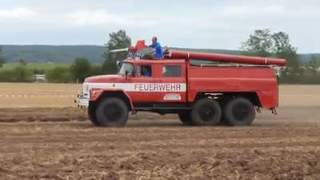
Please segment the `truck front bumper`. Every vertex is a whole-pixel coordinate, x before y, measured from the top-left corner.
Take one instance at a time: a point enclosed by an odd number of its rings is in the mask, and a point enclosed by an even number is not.
[[[89,104],[89,98],[87,97],[82,96],[84,95],[78,95],[76,100],[75,101],[75,102],[79,108],[88,108]]]

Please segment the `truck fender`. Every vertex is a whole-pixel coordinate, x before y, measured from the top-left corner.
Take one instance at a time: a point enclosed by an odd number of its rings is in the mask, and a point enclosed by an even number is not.
[[[132,99],[131,98],[126,92],[121,89],[105,89],[95,88],[90,90],[90,101],[94,102],[100,99],[100,97],[107,93],[118,93],[122,94],[128,99],[128,103],[130,107],[130,108],[133,112],[135,111]]]

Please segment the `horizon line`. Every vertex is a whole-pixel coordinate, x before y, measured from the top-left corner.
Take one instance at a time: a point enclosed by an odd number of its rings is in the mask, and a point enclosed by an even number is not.
[[[7,46],[52,46],[56,47],[69,46],[90,46],[101,47],[105,47],[105,45],[89,44],[0,44],[0,47]],[[224,49],[206,48],[198,48],[180,47],[168,47],[171,48],[177,48],[186,49],[203,50],[218,50],[235,51],[242,51],[244,50],[236,49],[227,49],[229,48]],[[297,54],[320,54],[320,52],[298,52],[297,50]]]

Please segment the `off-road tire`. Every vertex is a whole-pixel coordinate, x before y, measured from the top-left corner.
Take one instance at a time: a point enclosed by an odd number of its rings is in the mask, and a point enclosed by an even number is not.
[[[213,126],[219,124],[219,123],[221,119],[222,111],[219,103],[213,99],[203,98],[199,100],[193,105],[193,107],[191,113],[192,124],[198,126]]]
[[[99,126],[99,124],[97,120],[96,113],[96,107],[93,105],[89,105],[88,109],[87,112],[88,110],[88,115],[89,119],[94,125]]]
[[[223,118],[224,124],[231,126],[246,126],[251,125],[254,120],[256,115],[256,111],[254,106],[252,102],[249,100],[240,96],[229,101],[225,106],[223,114]]]
[[[106,99],[101,100],[96,109],[96,113],[97,121],[100,126],[118,127],[122,127],[126,125],[128,119],[128,115],[129,111],[127,106],[125,102],[119,98],[106,98]]]
[[[179,112],[178,115],[179,119],[182,123],[183,125],[187,126],[191,126],[192,124],[191,116],[190,113],[192,112],[188,111],[181,111],[183,112]]]

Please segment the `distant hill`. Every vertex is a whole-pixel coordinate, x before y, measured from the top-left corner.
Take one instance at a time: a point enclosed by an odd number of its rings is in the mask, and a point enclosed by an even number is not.
[[[200,52],[215,53],[230,54],[238,55],[243,53],[241,52],[243,51],[235,50],[231,50],[215,49],[198,49],[182,48],[178,48],[174,47],[171,49],[180,50],[195,51]]]
[[[104,61],[103,54],[106,49],[102,46],[79,45],[71,46],[61,46],[39,45],[0,45],[3,49],[4,55],[8,62],[16,62],[22,59],[26,60],[29,62],[33,62],[37,63],[40,62],[44,63],[46,62],[59,63],[63,63],[68,64],[72,63],[75,58],[80,57],[84,57],[89,59],[92,63],[96,64],[100,64]],[[242,52],[237,50],[231,50],[209,49],[192,49],[176,48],[172,49],[186,50],[206,52],[222,53],[231,54],[242,54]],[[299,54],[300,60],[305,63],[311,60],[314,55],[320,60],[320,54]]]
[[[298,56],[300,61],[304,63],[307,63],[312,60],[313,57],[316,57],[316,59],[320,59],[320,53],[312,53],[308,54],[299,54]]]
[[[93,63],[102,63],[104,58],[103,57],[104,50],[105,50],[103,46],[60,46],[38,45],[1,45],[4,53],[4,56],[8,62],[16,62],[22,59],[26,60],[29,62],[45,62],[64,63],[68,63],[66,64],[72,63],[75,58],[80,57],[84,57],[89,59]]]

